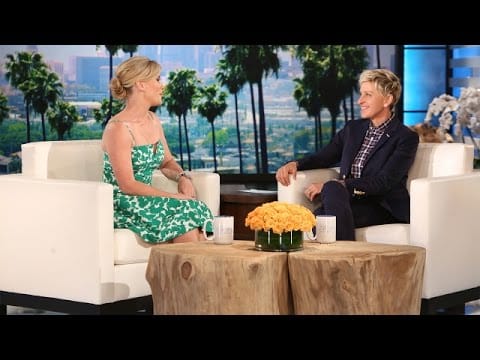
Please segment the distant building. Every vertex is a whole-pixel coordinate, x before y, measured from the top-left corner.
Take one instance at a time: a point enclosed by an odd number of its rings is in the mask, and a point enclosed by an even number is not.
[[[109,70],[109,57],[76,57],[76,83],[79,84],[86,85],[97,91],[101,91],[102,87],[104,90],[109,83],[105,84],[105,78],[102,74],[102,67],[106,66]],[[113,66],[120,64],[121,60],[119,57],[113,57]]]
[[[10,157],[5,157],[7,156],[0,155],[0,174],[8,174],[9,172],[9,165],[12,160]]]
[[[21,152],[16,152],[9,155],[11,156],[7,157],[2,155],[0,155],[0,174],[20,173],[21,169]]]
[[[65,81],[64,66],[63,62],[56,61],[52,60],[48,60],[50,61],[47,61],[47,64],[50,68],[53,71],[58,75],[60,80],[63,81]]]
[[[96,101],[70,101],[69,104],[75,106],[76,109],[79,115],[82,116],[85,121],[94,117],[93,112],[94,109],[100,109],[101,105],[101,103]]]

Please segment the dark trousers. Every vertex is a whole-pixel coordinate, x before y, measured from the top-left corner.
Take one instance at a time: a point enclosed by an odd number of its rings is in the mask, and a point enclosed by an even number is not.
[[[400,222],[392,216],[390,212],[375,202],[367,198],[352,198],[345,187],[341,183],[334,181],[327,181],[324,185],[320,195],[322,206],[314,211],[315,215],[336,215],[336,236],[337,240],[355,240],[355,228],[398,222]]]

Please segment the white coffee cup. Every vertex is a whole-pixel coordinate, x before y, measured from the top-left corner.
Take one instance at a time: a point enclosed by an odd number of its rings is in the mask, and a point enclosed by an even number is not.
[[[212,219],[207,219],[204,224],[203,229],[203,233],[204,237],[208,240],[213,240],[215,244],[229,244],[233,243],[234,217],[230,216],[220,215],[221,216],[216,216]],[[206,226],[209,222],[213,222],[213,234],[207,237],[206,230]]]
[[[307,233],[307,237],[311,240],[315,240],[320,243],[332,243],[336,241],[336,216],[332,215],[316,215],[316,235],[311,234]]]

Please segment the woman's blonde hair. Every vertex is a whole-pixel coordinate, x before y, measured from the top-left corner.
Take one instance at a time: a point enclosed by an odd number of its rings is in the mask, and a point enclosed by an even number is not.
[[[114,98],[122,100],[126,98],[129,91],[137,81],[146,81],[158,76],[159,76],[162,67],[156,62],[144,56],[135,56],[126,60],[119,65],[118,66],[114,76],[110,82],[110,89]]]
[[[377,90],[384,96],[392,95],[392,102],[390,108],[393,110],[400,98],[402,88],[399,77],[391,71],[387,69],[369,69],[371,70],[366,70],[361,73],[359,80],[360,85],[364,82],[372,82]]]

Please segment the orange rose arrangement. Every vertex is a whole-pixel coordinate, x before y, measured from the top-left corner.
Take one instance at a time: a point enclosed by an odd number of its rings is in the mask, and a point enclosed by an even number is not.
[[[271,231],[274,233],[279,234],[292,231],[302,231],[309,232],[315,225],[315,217],[311,211],[305,207],[301,205],[282,202],[274,201],[262,205],[249,212],[245,220],[245,226],[247,226],[253,230]]]

